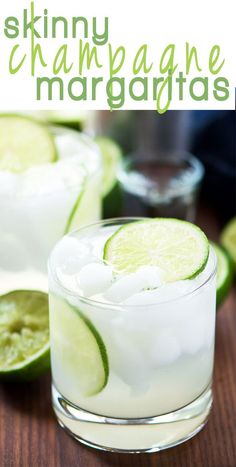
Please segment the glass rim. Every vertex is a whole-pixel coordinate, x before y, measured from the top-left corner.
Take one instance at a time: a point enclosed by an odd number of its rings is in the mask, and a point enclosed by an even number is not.
[[[13,198],[16,203],[19,200],[27,201],[32,200],[50,197],[54,195],[61,194],[65,191],[69,191],[71,193],[77,193],[79,187],[81,186],[74,182],[69,185],[63,189],[63,188],[57,189],[53,191],[46,191],[42,193],[21,194],[11,193],[0,193],[0,200],[2,199],[5,201],[12,201]],[[93,141],[92,137],[83,132],[78,131],[74,129],[68,128],[62,125],[58,124],[51,124],[46,122],[46,126],[50,129],[55,137],[63,133],[70,134],[70,133],[79,138],[83,145],[87,147],[90,151],[97,155],[101,158],[100,150],[95,141]],[[85,180],[83,180],[83,185],[89,178],[89,180],[96,175],[98,171],[102,173],[102,163],[96,163],[96,167],[94,167],[90,174],[86,168],[85,162],[81,163],[81,167],[85,172]],[[31,166],[28,170],[37,167],[50,166],[58,162],[58,160],[63,160],[63,158],[55,161],[37,165]],[[21,172],[17,173],[7,170],[1,170],[0,168],[0,172],[6,172],[15,175],[20,176],[28,171],[26,170]],[[38,121],[40,125],[45,125],[45,122]],[[97,161],[99,160],[97,157]]]
[[[212,255],[214,260],[212,269],[209,274],[202,283],[198,284],[195,288],[188,292],[184,293],[180,296],[162,301],[156,301],[153,303],[142,305],[138,304],[134,305],[124,305],[121,303],[108,303],[88,298],[67,288],[58,277],[55,270],[52,266],[52,260],[54,252],[57,247],[64,238],[72,237],[83,231],[89,230],[92,228],[106,225],[122,224],[141,220],[152,219],[147,217],[121,217],[117,218],[105,219],[95,222],[74,230],[68,234],[64,235],[54,246],[49,256],[47,264],[48,266],[48,275],[51,275],[56,284],[62,291],[65,296],[69,296],[75,298],[81,302],[88,305],[101,308],[109,308],[115,310],[132,309],[136,308],[153,307],[159,305],[166,305],[184,300],[197,294],[203,287],[207,285],[216,274],[217,262],[216,255],[211,245],[209,249],[209,256]]]
[[[135,195],[136,196],[142,196],[142,194],[130,189],[127,185],[130,174],[136,172],[142,174],[142,170],[135,169],[135,167],[132,168],[132,164],[145,162],[153,166],[166,163],[174,164],[174,162],[184,162],[189,163],[190,167],[194,170],[194,173],[191,180],[184,182],[183,186],[174,191],[171,194],[172,197],[178,195],[183,195],[190,190],[193,189],[200,184],[204,176],[205,172],[204,166],[200,160],[190,152],[184,150],[166,151],[158,154],[158,153],[152,150],[145,154],[145,151],[135,151],[127,155],[122,162],[118,175],[118,179],[125,191]],[[158,188],[158,182],[152,179],[151,180],[153,185],[152,188],[154,190]],[[158,193],[159,199],[165,198],[166,194]],[[135,188],[144,187],[144,183],[137,185],[137,183]],[[145,175],[146,180],[150,180],[150,176]],[[158,157],[154,157],[158,155]]]

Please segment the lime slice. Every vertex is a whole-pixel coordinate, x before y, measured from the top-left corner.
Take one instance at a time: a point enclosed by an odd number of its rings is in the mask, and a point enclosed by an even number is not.
[[[54,123],[58,123],[61,125],[69,126],[73,126],[78,129],[79,129],[79,125],[83,126],[85,124],[89,117],[91,113],[91,111],[85,110],[62,110],[64,111],[56,110],[48,110],[45,114],[45,118],[46,118],[48,122]]]
[[[65,300],[51,295],[50,300],[50,321],[51,331],[52,353],[60,363],[60,368],[64,367],[66,371],[67,377],[70,376],[78,391],[84,396],[91,396],[100,392],[106,385],[108,379],[109,369],[108,360],[105,346],[102,339],[94,326],[88,318],[76,308],[70,305]]]
[[[15,172],[21,172],[35,165],[43,164],[55,161],[57,157],[56,150],[53,138],[46,126],[39,123],[26,117],[18,115],[6,115],[2,114],[0,117],[0,170],[7,170]]]
[[[74,111],[62,110],[64,111],[50,110],[45,111],[41,110],[37,111],[19,111],[13,113],[15,114],[25,116],[32,119],[37,121],[40,123],[46,123],[58,125],[63,126],[79,131],[83,131],[84,127],[86,127],[89,123],[93,124],[93,112],[91,111],[79,110]]]
[[[216,254],[217,258],[217,307],[221,304],[227,296],[233,281],[233,271],[232,262],[227,254],[224,249],[212,242],[210,242]]]
[[[83,110],[79,111],[78,110],[72,111],[65,110],[61,111],[56,111],[50,110],[45,112],[41,111],[39,117],[43,118],[50,123],[62,125],[70,128],[75,130],[82,131],[86,125],[93,117],[91,111],[87,111]]]
[[[196,226],[188,222],[175,219],[167,219],[157,218],[134,222],[125,225],[118,229],[107,241],[104,248],[104,259],[113,265],[117,272],[126,273],[135,272],[139,267],[147,265],[160,267],[163,271],[164,281],[169,282],[193,278],[203,270],[206,264],[209,253],[209,243],[204,233]]]
[[[234,264],[236,268],[236,217],[235,217],[231,219],[231,220],[226,226],[223,231],[221,237],[221,242],[224,247],[231,257],[234,263]]]
[[[64,235],[78,228],[81,223],[80,207],[81,203],[84,193],[84,186],[83,186],[73,206],[68,218],[64,232]]]
[[[81,181],[80,191],[77,196],[76,200],[71,210],[65,226],[64,235],[84,225],[90,224],[90,223],[100,219],[101,195],[96,186],[92,186],[88,175],[85,173],[84,177]]]
[[[50,368],[49,333],[48,302],[48,298],[47,294],[36,291],[22,291],[14,291],[0,297],[0,380],[29,380],[33,379]]]
[[[98,137],[96,140],[97,145],[98,145],[103,158],[103,167],[104,171],[103,180],[103,195],[104,197],[111,191],[115,184],[117,180],[117,174],[120,163],[122,156],[122,152],[119,146],[112,140],[108,138],[104,137]]]

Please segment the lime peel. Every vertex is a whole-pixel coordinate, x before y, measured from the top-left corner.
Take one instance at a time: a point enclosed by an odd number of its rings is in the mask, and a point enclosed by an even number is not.
[[[217,274],[216,278],[217,284],[217,306],[219,307],[227,296],[231,287],[233,280],[233,268],[232,261],[225,250],[219,245],[217,245],[213,242],[210,242],[216,254],[217,258]]]
[[[226,250],[232,259],[236,269],[236,217],[233,217],[228,223],[223,230],[222,234],[221,235],[221,242],[223,246]]]
[[[120,164],[122,157],[122,153],[121,149],[117,143],[111,139],[106,137],[97,137],[96,142],[100,150],[102,156],[103,168],[104,175],[103,176],[103,195],[104,197],[108,195],[114,187],[116,183],[117,179],[117,175]]]
[[[77,308],[69,303],[64,299],[53,294],[50,297],[50,317],[52,330],[52,354],[55,354],[55,358],[60,360],[60,364],[64,366],[65,370],[71,374],[75,382],[77,390],[86,397],[92,396],[98,394],[107,384],[109,373],[109,364],[106,349],[103,341],[98,331],[88,317]]]

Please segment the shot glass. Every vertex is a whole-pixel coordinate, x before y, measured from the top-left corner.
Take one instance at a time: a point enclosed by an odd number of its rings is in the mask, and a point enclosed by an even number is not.
[[[183,152],[178,152],[169,154],[134,154],[127,158],[124,163],[119,175],[119,179],[123,188],[124,198],[124,215],[137,215],[153,217],[171,217],[178,218],[193,222],[195,221],[197,200],[201,183],[204,173],[204,168],[200,161],[191,154]]]

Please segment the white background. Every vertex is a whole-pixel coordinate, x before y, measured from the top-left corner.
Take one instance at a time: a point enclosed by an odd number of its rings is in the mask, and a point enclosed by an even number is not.
[[[127,52],[127,59],[121,75],[126,75],[126,80],[132,77],[131,72],[131,61],[139,47],[144,43],[148,44],[151,58],[156,63],[152,71],[152,76],[159,76],[158,67],[161,55],[165,47],[170,43],[176,43],[176,60],[179,64],[179,71],[184,68],[185,41],[198,48],[200,65],[204,70],[200,73],[193,71],[189,76],[190,78],[198,75],[210,77],[209,92],[212,97],[212,81],[216,76],[211,77],[208,68],[208,62],[209,52],[213,44],[219,44],[221,48],[221,57],[225,59],[225,64],[219,75],[226,76],[230,81],[230,100],[220,102],[211,97],[206,101],[199,102],[192,100],[186,91],[184,101],[180,102],[174,95],[170,109],[235,109],[234,87],[236,83],[235,76],[235,25],[236,11],[232,1],[204,0],[170,0],[166,1],[150,0],[136,2],[132,0],[88,0],[82,1],[68,0],[64,1],[52,0],[35,0],[35,14],[42,15],[44,7],[48,9],[48,16],[65,16],[69,19],[73,16],[85,16],[89,20],[95,16],[103,22],[104,15],[109,17],[109,41],[114,46],[124,45]],[[24,67],[15,75],[11,76],[8,72],[8,62],[11,49],[16,43],[20,43],[21,49],[20,54],[30,52],[30,38],[6,39],[3,33],[5,17],[12,15],[22,19],[22,9],[30,7],[30,0],[9,0],[1,2],[0,11],[0,104],[1,110],[23,109],[27,110],[38,109],[108,109],[105,84],[99,93],[97,101],[77,102],[70,99],[67,94],[67,80],[78,75],[76,68],[68,75],[58,75],[64,80],[65,88],[64,101],[57,100],[56,92],[53,101],[45,100],[36,101],[36,79],[30,76],[30,60],[26,60]],[[77,44],[76,40],[66,41],[61,37],[57,39],[35,40],[41,43],[49,66],[37,74],[52,76],[51,64],[57,50],[62,43],[70,43],[71,55],[74,59]],[[130,99],[127,91],[124,109],[151,109],[156,107],[151,95],[148,102],[136,102]],[[103,46],[100,53],[104,63],[104,68],[95,73],[93,68],[90,74],[97,76],[102,75],[108,79],[107,60],[107,46]],[[88,98],[91,93],[88,89]]]

